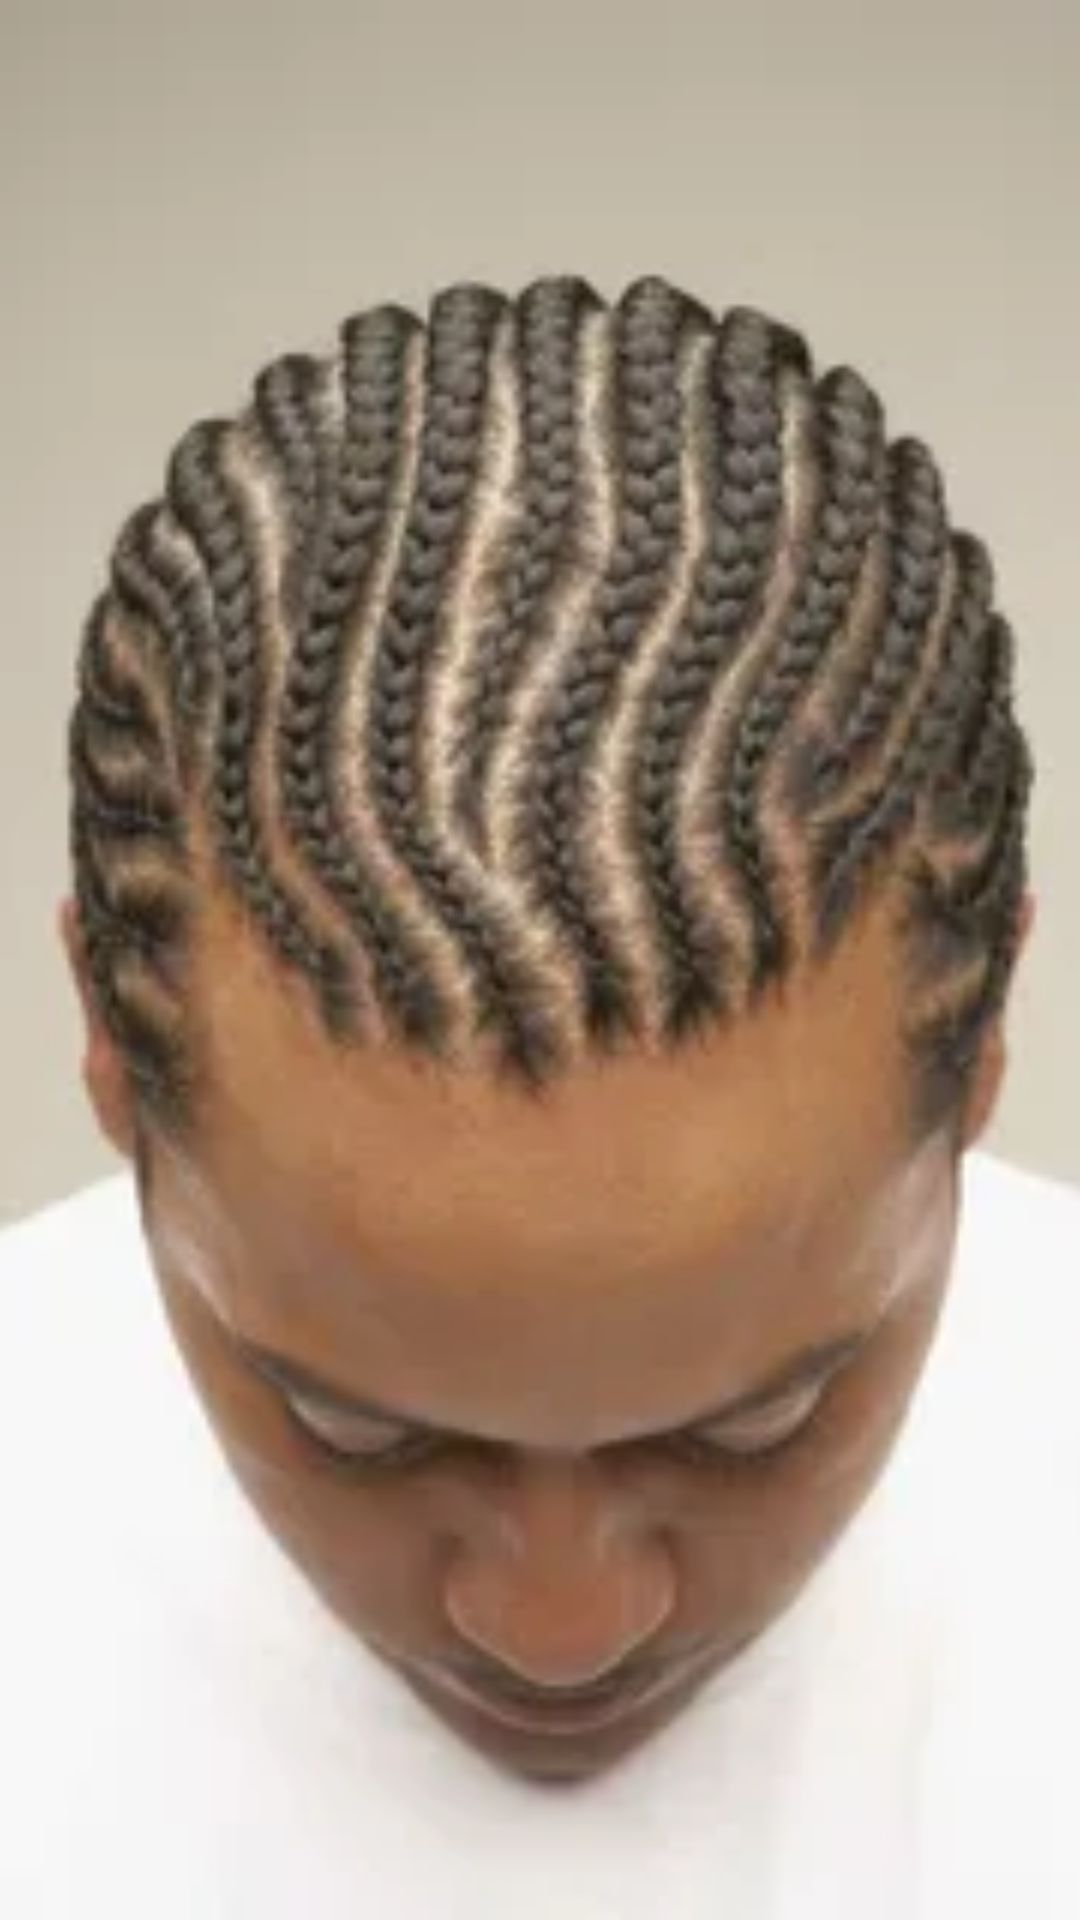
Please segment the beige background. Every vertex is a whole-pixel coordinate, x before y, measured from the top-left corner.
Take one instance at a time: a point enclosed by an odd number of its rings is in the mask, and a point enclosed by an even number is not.
[[[926,436],[944,461],[955,518],[985,535],[997,555],[1002,598],[1021,636],[1022,706],[1040,761],[1034,848],[1042,918],[1013,1005],[1014,1070],[991,1144],[1023,1163],[1080,1181],[1080,1028],[1076,998],[1080,958],[1080,653],[1077,515],[1080,510],[1080,284],[1076,200],[1080,174],[1080,10],[1062,0],[926,0],[637,6],[634,0],[423,4],[113,0],[0,0],[4,421],[0,455],[5,546],[0,717],[0,883],[4,905],[0,1039],[0,1217],[17,1214],[110,1168],[81,1098],[75,1011],[53,929],[67,868],[63,740],[78,630],[120,518],[158,488],[166,450],[193,417],[233,409],[250,374],[277,350],[323,343],[344,313],[387,296],[421,304],[441,281],[476,276],[513,288],[542,271],[583,271],[608,298],[640,271],[662,271],[718,305],[751,301],[801,325],[824,361],[851,360],[882,389],[894,430]]]

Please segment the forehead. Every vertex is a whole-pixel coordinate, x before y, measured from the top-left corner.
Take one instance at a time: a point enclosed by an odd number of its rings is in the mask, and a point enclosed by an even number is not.
[[[453,1070],[379,1046],[351,1049],[326,1038],[301,993],[283,986],[281,972],[223,908],[203,915],[194,988],[210,1092],[199,1121],[199,1160],[236,1207],[253,1187],[260,1191],[259,1210],[278,1200],[365,1234],[380,1217],[404,1213],[419,1236],[440,1234],[452,1221],[458,1237],[490,1239],[504,1213],[542,1256],[558,1251],[568,1220],[616,1240],[632,1215],[635,1234],[673,1231],[669,1202],[677,1195],[689,1217],[704,1192],[737,1229],[850,1206],[853,1193],[908,1151],[910,1076],[902,1045],[903,995],[897,942],[885,902],[840,944],[826,969],[791,980],[756,1013],[674,1051],[651,1054],[642,1049],[577,1064],[537,1102],[500,1083],[485,1068]]]
[[[679,1052],[654,1057],[638,1052],[576,1068],[538,1104],[480,1073],[446,1072],[379,1051],[343,1051],[330,1045],[251,947],[235,948],[202,971],[213,1085],[195,1157],[164,1164],[164,1211],[175,1250],[237,1328],[322,1372],[465,1426],[496,1360],[516,1410],[539,1374],[583,1395],[601,1362],[639,1382],[646,1356],[686,1379],[688,1355],[724,1349],[735,1386],[802,1339],[807,1345],[867,1317],[868,1286],[913,1223],[931,1164],[911,1151],[895,945],[880,921],[841,947],[827,972],[790,988],[783,1002]],[[703,1392],[717,1386],[715,1370],[700,1377]]]

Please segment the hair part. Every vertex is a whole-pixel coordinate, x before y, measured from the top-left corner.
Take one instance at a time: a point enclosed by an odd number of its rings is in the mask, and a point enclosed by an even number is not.
[[[260,372],[238,417],[197,422],[172,452],[163,493],[126,522],[83,635],[70,733],[71,841],[82,935],[100,1011],[126,1062],[136,1103],[169,1133],[188,1131],[205,1074],[189,966],[206,889],[224,886],[340,1045],[387,1042],[450,1064],[482,1055],[494,1071],[535,1095],[588,1051],[680,1043],[747,1014],[797,969],[818,967],[871,901],[888,889],[904,959],[905,1023],[920,1131],[955,1115],[1010,982],[1019,937],[1032,761],[1013,711],[1014,648],[983,545],[951,528],[934,457],[917,439],[887,440],[881,403],[852,369],[817,372],[801,335],[746,307],[715,314],[657,276],[637,280],[609,307],[582,278],[551,277],[511,297],[471,282],[437,292],[426,319],[390,304],[348,318],[330,355],[287,355]]]

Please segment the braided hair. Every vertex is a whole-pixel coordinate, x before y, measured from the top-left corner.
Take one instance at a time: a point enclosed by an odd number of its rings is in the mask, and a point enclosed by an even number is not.
[[[166,1130],[190,1129],[205,1076],[189,964],[207,890],[223,887],[341,1045],[391,1044],[451,1063],[478,1059],[535,1095],[590,1049],[663,1046],[746,1015],[796,970],[817,967],[874,897],[887,893],[905,963],[905,1020],[919,1129],[940,1126],[964,1101],[985,1029],[1004,1003],[1018,947],[1032,762],[1013,710],[1013,643],[983,546],[949,527],[941,475],[919,440],[888,441],[881,403],[851,368],[818,371],[800,334],[746,307],[714,313],[657,276],[636,280],[610,306],[580,277],[541,278],[515,297],[469,282],[437,292],[425,320],[394,304],[350,316],[326,356],[288,354],[261,372],[237,417],[196,423],[169,458],[163,494],[128,519],[83,632],[69,742],[72,854],[81,931],[96,997],[139,1101]]]

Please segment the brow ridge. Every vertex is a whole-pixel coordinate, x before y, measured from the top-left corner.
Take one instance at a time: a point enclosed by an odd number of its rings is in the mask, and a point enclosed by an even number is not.
[[[233,1332],[233,1339],[251,1365],[280,1389],[317,1402],[333,1412],[371,1419],[431,1436],[442,1436],[477,1445],[481,1438],[458,1429],[437,1426],[409,1413],[354,1394],[296,1360]],[[863,1327],[819,1343],[791,1357],[750,1390],[721,1405],[706,1408],[671,1432],[684,1432],[708,1424],[716,1424],[756,1410],[785,1393],[822,1381],[852,1359],[872,1335],[875,1327]]]

